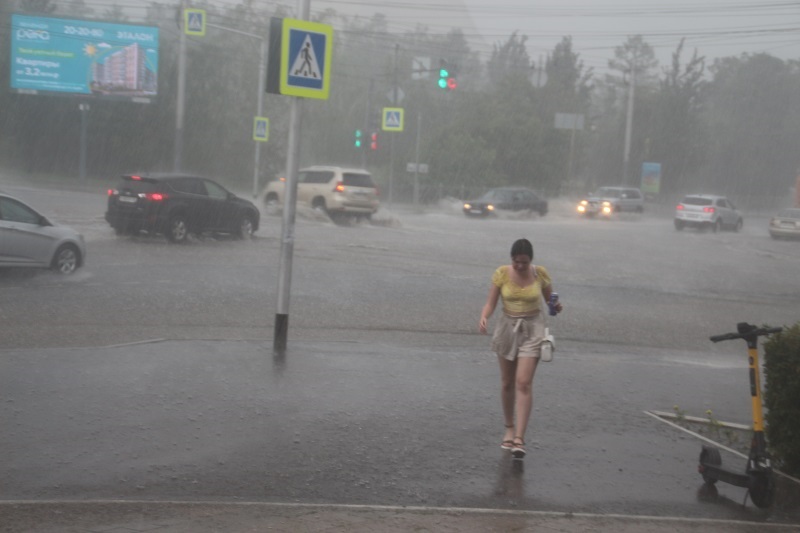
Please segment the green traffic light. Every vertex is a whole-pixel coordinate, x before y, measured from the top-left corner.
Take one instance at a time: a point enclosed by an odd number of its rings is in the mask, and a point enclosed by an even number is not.
[[[447,88],[447,79],[445,78],[440,78],[438,82],[439,87],[443,89]]]
[[[443,68],[441,68],[439,72],[440,79],[441,78],[447,78],[449,74],[448,70]]]

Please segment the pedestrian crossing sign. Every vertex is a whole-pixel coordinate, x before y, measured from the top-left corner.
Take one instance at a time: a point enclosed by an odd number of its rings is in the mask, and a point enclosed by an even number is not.
[[[256,116],[254,119],[253,136],[253,140],[256,141],[267,142],[269,138],[269,119],[266,117],[260,117]]]
[[[186,8],[188,9],[184,9],[184,31],[186,35],[200,36],[204,36],[206,29],[206,11],[202,9]]]
[[[280,94],[319,99],[329,99],[332,56],[332,26],[301,20],[284,18],[282,32],[282,51],[280,89]]]
[[[383,108],[383,112],[382,131],[394,131],[398,132],[403,131],[404,113],[404,108]]]

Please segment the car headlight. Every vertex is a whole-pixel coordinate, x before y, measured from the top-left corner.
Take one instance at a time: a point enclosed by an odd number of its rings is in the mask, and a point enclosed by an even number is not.
[[[584,206],[584,207],[588,205],[588,201],[586,200],[581,200],[579,204],[580,206]]]
[[[602,204],[603,208],[612,206],[610,205],[612,204],[608,201],[603,201]]]
[[[586,206],[582,203],[577,206],[577,211],[580,213],[584,213],[586,209]]]
[[[490,205],[487,205],[487,209],[488,211],[492,211],[494,210],[494,206],[492,204],[488,204]]]
[[[467,203],[465,203],[463,207],[465,209],[470,209],[472,208],[471,204]]]

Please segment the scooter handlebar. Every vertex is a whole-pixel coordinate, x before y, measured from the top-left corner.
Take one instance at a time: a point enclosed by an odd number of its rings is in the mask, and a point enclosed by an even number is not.
[[[783,327],[759,328],[745,324],[739,324],[739,332],[716,335],[710,337],[710,340],[714,343],[727,340],[740,339],[744,339],[750,337],[755,337],[773,334],[782,331]]]

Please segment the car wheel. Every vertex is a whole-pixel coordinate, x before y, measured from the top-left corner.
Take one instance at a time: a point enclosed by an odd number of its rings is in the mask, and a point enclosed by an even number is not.
[[[77,248],[71,244],[64,244],[58,248],[54,255],[51,267],[53,270],[61,274],[71,274],[77,269],[80,263],[80,254]]]
[[[720,220],[718,218],[717,221],[712,224],[712,232],[717,233],[721,230],[722,225]]]
[[[265,209],[266,213],[270,215],[274,215],[278,214],[279,210],[279,204],[277,195],[273,193],[269,194],[265,201]]]
[[[324,198],[318,198],[320,197],[313,199],[311,206],[314,209],[320,210],[327,213],[326,203],[325,202]]]
[[[682,231],[684,228],[684,222],[680,220],[674,220],[674,226],[677,231]]]
[[[183,215],[174,215],[169,220],[169,224],[167,232],[167,238],[170,242],[177,243],[185,242],[188,236],[188,228],[186,220]]]
[[[743,219],[741,218],[739,218],[734,228],[734,231],[737,232],[741,231],[741,230],[743,227]]]
[[[548,212],[547,208],[540,208],[538,212],[539,214],[539,216],[545,216]]]
[[[237,236],[243,240],[247,240],[251,238],[253,234],[253,221],[250,215],[245,214],[241,216],[238,226],[237,231]]]

